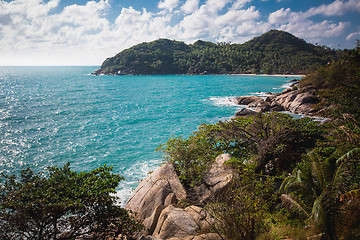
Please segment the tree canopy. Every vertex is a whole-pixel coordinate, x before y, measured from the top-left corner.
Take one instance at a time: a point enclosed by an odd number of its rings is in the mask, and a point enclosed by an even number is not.
[[[46,172],[35,173],[29,168],[22,171],[20,175],[3,176],[3,182],[0,189],[0,239],[6,240],[21,239],[37,240],[56,239],[74,239],[78,237],[87,237],[87,239],[115,239],[120,233],[123,238],[140,229],[141,225],[130,216],[128,211],[116,204],[117,199],[115,189],[123,178],[119,175],[111,173],[112,168],[105,165],[89,172],[75,172],[70,169],[69,163],[62,167],[49,167]]]
[[[183,42],[165,39],[160,39],[152,42],[139,44],[134,46],[119,53],[113,57],[106,59],[101,66],[101,73],[108,74],[138,74],[142,75],[151,74],[216,74],[243,73],[265,73],[269,74],[280,73],[303,73],[312,68],[326,64],[337,56],[337,51],[332,50],[325,46],[320,46],[307,43],[303,40],[283,31],[272,30],[243,44],[219,43],[215,43],[199,40],[192,44],[188,45]]]

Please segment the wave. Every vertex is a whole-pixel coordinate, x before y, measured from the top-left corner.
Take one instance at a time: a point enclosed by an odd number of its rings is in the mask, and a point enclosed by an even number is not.
[[[146,176],[150,173],[158,168],[162,160],[158,159],[154,159],[146,161],[140,162],[134,164],[122,174],[121,175],[125,177],[125,181],[120,182],[120,183],[117,189],[116,196],[118,197],[119,203],[122,207],[124,206],[127,200],[128,200],[132,193],[139,183],[139,179],[145,179]]]
[[[293,82],[288,82],[284,84],[279,87],[283,89],[290,88],[291,88],[291,87],[293,84]]]
[[[231,100],[235,97],[233,96],[230,96],[226,97],[210,97],[209,99],[205,99],[202,101],[209,101],[212,105],[217,106],[235,106],[239,107],[239,105],[238,105],[233,101]]]

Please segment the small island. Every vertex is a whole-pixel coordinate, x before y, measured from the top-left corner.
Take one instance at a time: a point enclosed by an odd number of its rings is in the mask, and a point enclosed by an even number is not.
[[[153,75],[176,74],[291,74],[304,74],[310,70],[330,62],[338,57],[340,52],[324,46],[313,45],[302,40],[287,32],[276,30],[272,30],[243,44],[219,43],[215,43],[199,40],[192,44],[186,44],[183,42],[166,39],[161,39],[147,43],[142,43],[124,50],[113,57],[108,58],[102,63],[101,68],[94,72],[95,75]]]

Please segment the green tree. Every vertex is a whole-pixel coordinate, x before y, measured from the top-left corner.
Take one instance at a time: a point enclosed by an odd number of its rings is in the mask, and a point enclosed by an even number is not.
[[[359,227],[360,219],[353,221],[354,216],[359,216],[360,212],[359,208],[355,211],[353,208],[359,206],[359,202],[353,201],[342,201],[350,194],[348,193],[359,188],[359,171],[360,149],[356,148],[337,159],[330,155],[329,148],[325,154],[323,149],[316,149],[308,153],[305,161],[295,168],[292,174],[285,179],[280,189],[284,193],[281,197],[283,202],[287,208],[299,213],[305,217],[309,223],[314,223],[325,233],[324,237],[331,240],[338,239],[346,234],[349,229],[344,226],[345,222],[352,222],[350,229],[355,226]],[[358,235],[345,239],[358,239]],[[353,212],[348,212],[351,208]]]
[[[6,240],[19,239],[43,240],[48,239],[73,239],[86,236],[91,239],[114,239],[120,234],[124,238],[142,227],[130,216],[128,211],[116,204],[115,188],[123,178],[119,175],[111,173],[112,167],[103,166],[88,172],[82,172],[78,173],[70,170],[69,163],[62,167],[49,167],[46,172],[34,173],[30,168],[21,171],[20,175],[3,176],[3,182],[0,189],[0,239]]]

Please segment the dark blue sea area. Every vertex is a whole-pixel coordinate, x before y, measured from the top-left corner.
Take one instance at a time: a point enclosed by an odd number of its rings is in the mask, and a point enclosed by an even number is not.
[[[186,137],[198,128],[201,123],[213,123],[231,118],[240,108],[229,101],[230,97],[269,92],[280,92],[292,77],[225,75],[205,75],[197,76],[177,75],[155,76],[95,76],[91,75],[99,67],[0,67],[0,173],[18,173],[22,168],[30,167],[37,171],[53,165],[61,166],[68,162],[74,171],[88,171],[104,164],[113,165],[114,172],[126,177],[119,187],[118,195],[124,202],[130,195],[132,190],[147,173],[157,168],[163,162],[162,153],[154,151],[157,147],[171,137],[182,136]]]

